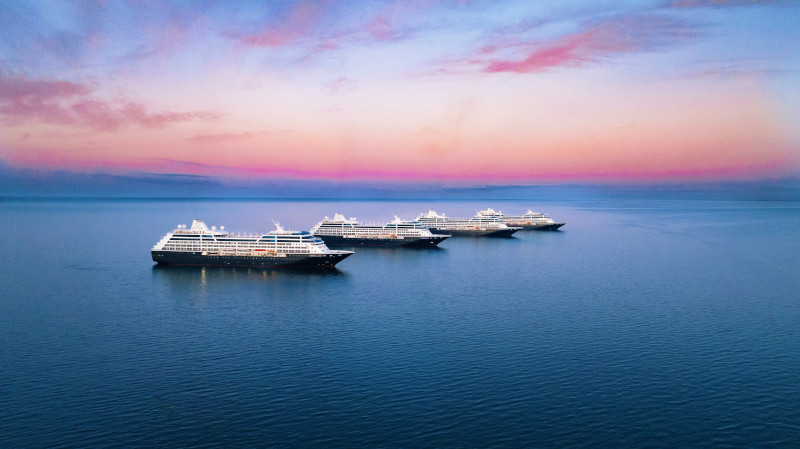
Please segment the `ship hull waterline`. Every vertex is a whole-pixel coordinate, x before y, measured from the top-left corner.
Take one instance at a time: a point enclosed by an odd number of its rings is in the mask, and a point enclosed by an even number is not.
[[[321,235],[314,235],[323,240],[327,246],[332,247],[360,246],[371,247],[435,247],[442,241],[450,237],[448,235],[439,235],[431,237],[408,237],[386,238],[374,238],[352,237]]]
[[[334,268],[336,264],[354,253],[347,251],[325,254],[286,254],[285,256],[235,255],[204,254],[200,252],[190,252],[158,251],[151,251],[153,260],[159,264],[166,265],[218,266],[256,267],[269,268]]]
[[[522,228],[487,229],[453,229],[437,228],[428,226],[432,233],[433,232],[447,233],[455,237],[498,237],[502,238],[509,237]]]
[[[526,224],[514,223],[513,226],[522,228],[522,230],[529,231],[556,231],[567,223],[559,223],[537,224]]]

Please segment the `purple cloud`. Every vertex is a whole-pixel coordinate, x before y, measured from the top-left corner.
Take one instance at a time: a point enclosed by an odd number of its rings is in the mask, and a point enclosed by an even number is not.
[[[290,7],[262,26],[260,31],[247,34],[237,31],[223,33],[246,48],[256,48],[277,49],[287,47],[300,48],[305,51],[301,59],[354,45],[397,41],[407,38],[414,29],[402,25],[403,19],[406,15],[418,12],[419,7],[406,5],[385,7],[374,10],[367,8],[354,20],[341,19],[347,10],[339,4],[323,2],[302,2]]]
[[[330,93],[334,94],[350,92],[355,91],[356,89],[357,82],[353,80],[346,77],[339,77],[326,84],[325,85]]]
[[[67,81],[33,79],[21,76],[10,76],[0,71],[0,115],[6,123],[15,124],[31,121],[54,124],[79,126],[99,130],[112,130],[127,125],[136,125],[145,127],[156,128],[172,123],[197,120],[213,120],[218,118],[217,114],[203,111],[181,112],[164,111],[155,113],[148,111],[145,105],[125,100],[109,101],[95,98],[93,90],[88,86]]]
[[[196,143],[210,143],[214,144],[219,143],[226,143],[244,141],[260,137],[267,136],[274,133],[268,132],[243,132],[239,133],[227,133],[205,134],[195,135],[187,138],[188,141]]]
[[[256,34],[247,35],[240,37],[240,42],[246,46],[271,48],[292,45],[308,34],[311,30],[322,17],[322,12],[319,7],[311,3],[299,3],[292,8],[287,18],[280,23],[272,25],[261,32]]]
[[[525,46],[523,56],[518,59],[506,59],[494,58],[493,54],[497,49],[490,46],[479,49],[476,55],[490,55],[481,61],[482,71],[490,73],[500,72],[529,73],[540,72],[559,67],[576,67],[598,62],[616,55],[655,50],[683,42],[698,35],[696,28],[688,23],[667,16],[655,15],[640,15],[613,18],[587,26],[583,31],[563,36],[550,42],[532,42]]]
[[[559,68],[585,66],[599,63],[621,55],[660,50],[682,44],[703,35],[698,25],[668,15],[654,14],[635,14],[584,22],[578,31],[562,35],[549,40],[520,40],[516,35],[519,30],[504,32],[491,41],[478,47],[465,57],[441,60],[431,74],[451,74],[475,72],[490,73],[539,73]]]
[[[766,5],[777,5],[781,3],[779,0],[671,0],[669,7],[672,8],[684,8],[707,7],[743,6]]]

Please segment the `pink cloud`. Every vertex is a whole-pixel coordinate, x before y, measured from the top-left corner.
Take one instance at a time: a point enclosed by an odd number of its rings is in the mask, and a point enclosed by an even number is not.
[[[386,8],[361,28],[353,33],[358,39],[362,40],[382,42],[393,41],[398,41],[408,37],[415,31],[407,24],[403,24],[409,15],[418,14],[420,10],[428,7],[423,4],[408,2],[400,2]]]
[[[251,132],[242,132],[240,133],[226,133],[206,134],[196,135],[188,138],[187,140],[194,143],[220,143],[239,142],[261,137],[267,136],[273,133],[267,132],[259,132],[255,133]]]
[[[340,48],[340,44],[336,38],[327,38],[317,45],[317,51],[326,51],[335,50]]]
[[[146,108],[143,104],[137,103],[127,102],[122,105],[122,108],[116,111],[116,115],[120,120],[119,125],[130,123],[138,124],[142,126],[156,128],[172,123],[200,120],[209,121],[214,120],[219,118],[218,114],[206,111],[177,112],[167,111],[156,113],[147,112]]]
[[[522,73],[539,72],[551,67],[568,66],[579,66],[591,59],[593,53],[590,49],[591,39],[593,32],[589,31],[575,35],[567,36],[558,41],[532,51],[527,57],[521,60],[497,60],[489,62],[484,71],[489,73],[500,72],[509,72]]]
[[[683,8],[706,7],[729,6],[747,6],[765,4],[776,5],[780,2],[777,0],[672,0],[669,8]]]
[[[305,36],[321,18],[322,14],[319,6],[311,3],[303,2],[294,6],[286,20],[273,26],[259,33],[242,37],[240,41],[247,46],[272,48],[292,45]]]
[[[335,23],[326,17],[326,8],[336,7],[325,3],[302,2],[290,8],[284,16],[272,22],[263,31],[245,35],[233,32],[232,37],[247,47],[272,48],[303,46],[312,55],[333,50],[337,50],[352,42],[394,41],[408,36],[409,30],[398,26],[394,17],[404,12],[408,5],[391,7],[368,20],[352,28],[336,28]],[[326,27],[322,33],[314,33],[323,22]]]
[[[356,81],[350,79],[346,77],[339,77],[325,85],[332,94],[351,92],[356,90]]]
[[[10,77],[0,74],[0,114],[17,118],[21,120],[34,119],[50,122],[61,123],[69,120],[69,113],[60,106],[61,102],[84,97],[90,93],[90,89],[85,86],[67,81],[33,80],[20,77]]]
[[[514,73],[537,73],[560,67],[578,67],[599,62],[616,55],[655,50],[681,43],[698,35],[695,28],[684,22],[667,16],[653,15],[638,15],[634,16],[621,16],[590,25],[580,32],[565,35],[551,41],[539,41],[523,43],[516,41],[497,42],[482,46],[474,51],[472,55],[465,59],[449,61],[437,71],[441,73],[450,73],[466,67],[478,67],[480,71],[487,73],[509,72]],[[508,52],[520,54],[517,58],[500,58],[499,54]],[[456,67],[455,71],[446,66]]]
[[[388,18],[384,16],[378,16],[369,24],[368,24],[366,28],[370,35],[376,39],[380,41],[384,41],[392,39],[394,35],[390,26]]]
[[[95,98],[94,91],[88,86],[67,81],[55,80],[40,80],[0,73],[0,115],[5,123],[14,124],[30,121],[63,125],[70,125],[100,130],[112,130],[127,125],[135,125],[154,128],[173,123],[197,120],[213,120],[219,117],[215,113],[201,111],[185,112],[164,111],[156,113],[148,112],[145,105],[125,100],[109,101]]]

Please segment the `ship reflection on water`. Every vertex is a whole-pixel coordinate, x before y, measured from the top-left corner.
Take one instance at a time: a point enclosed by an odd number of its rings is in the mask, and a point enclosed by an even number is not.
[[[178,284],[196,284],[205,285],[211,283],[218,283],[222,284],[230,282],[253,281],[268,281],[282,279],[294,279],[306,277],[327,277],[346,276],[346,274],[337,268],[314,268],[304,269],[300,268],[286,269],[276,269],[256,267],[181,266],[177,265],[167,265],[155,264],[152,268],[154,277]]]
[[[252,313],[258,313],[250,307],[258,307],[266,301],[302,300],[314,297],[316,292],[333,290],[340,291],[346,290],[350,276],[336,268],[322,269],[275,269],[252,267],[218,267],[159,265],[154,265],[151,270],[154,283],[160,285],[159,290],[164,293],[162,299],[172,298],[187,301],[193,307],[205,307],[208,301],[219,302],[215,300],[222,298]]]

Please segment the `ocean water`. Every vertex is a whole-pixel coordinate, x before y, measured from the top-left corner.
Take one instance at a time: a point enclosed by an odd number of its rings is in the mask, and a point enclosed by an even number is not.
[[[538,202],[510,201],[0,201],[0,448],[156,447],[336,447],[495,448],[562,447],[794,447],[800,446],[800,202],[651,200],[630,199]],[[324,216],[339,212],[367,221],[387,221],[395,214],[409,219],[431,207],[454,217],[488,207],[514,212],[534,208],[568,223],[561,232],[520,232],[510,239],[450,238],[437,249],[361,249],[327,273],[237,268],[158,267],[150,260],[149,249],[166,232],[197,217],[232,231],[267,231],[275,219],[287,228],[307,229]]]

